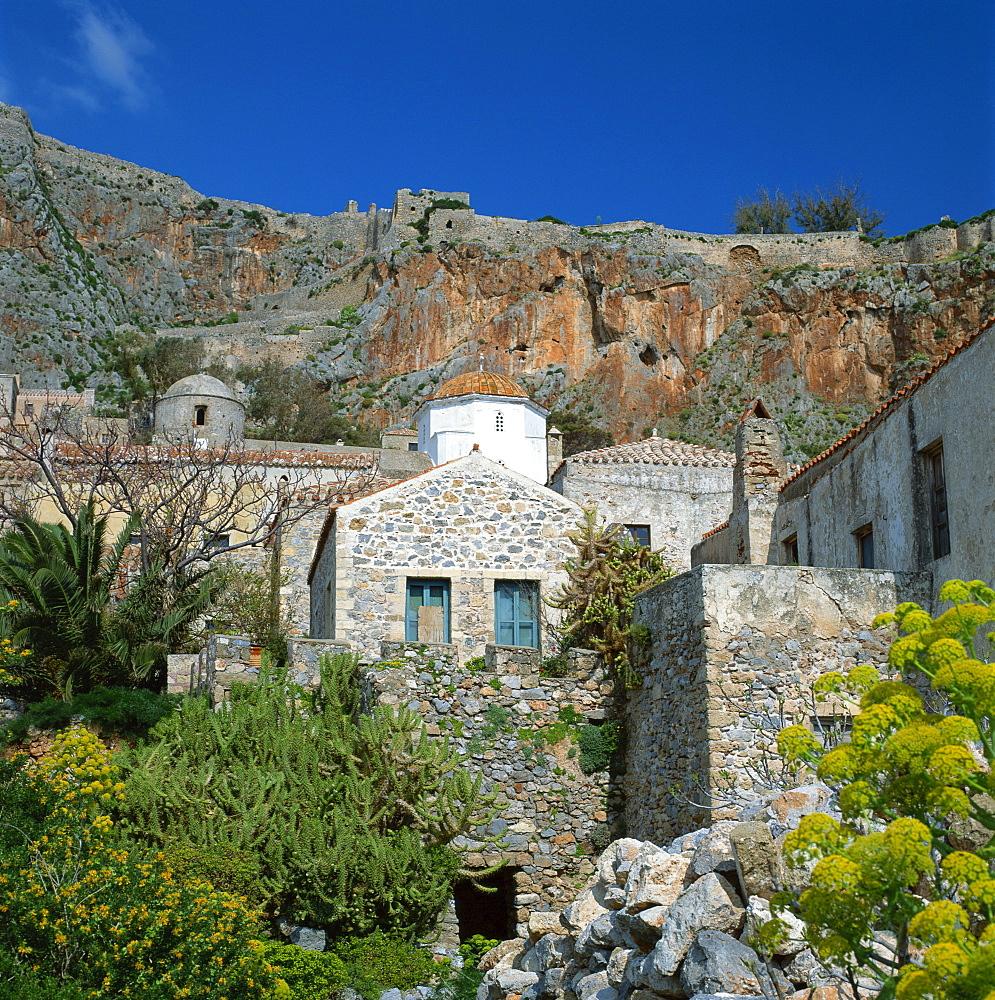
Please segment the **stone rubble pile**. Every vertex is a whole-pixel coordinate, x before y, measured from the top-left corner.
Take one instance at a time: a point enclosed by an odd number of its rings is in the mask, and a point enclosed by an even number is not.
[[[831,810],[831,792],[825,785],[813,784],[761,800],[742,812],[743,821],[725,820],[678,838],[666,846],[626,838],[612,843],[598,859],[597,870],[574,901],[561,912],[533,912],[528,921],[528,937],[503,942],[482,958],[479,968],[486,972],[477,1000],[678,1000],[718,994],[789,998],[804,986],[798,997],[835,998],[840,980],[823,967],[805,943],[801,922],[786,914],[787,938],[766,962],[752,946],[758,928],[771,916],[769,900],[778,889],[803,887],[808,872],[786,867],[780,854],[784,836],[807,813]]]

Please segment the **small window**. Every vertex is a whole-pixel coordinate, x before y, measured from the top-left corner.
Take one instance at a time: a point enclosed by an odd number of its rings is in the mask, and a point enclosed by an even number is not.
[[[866,525],[854,533],[856,539],[857,545],[858,566],[861,568],[875,568],[874,543],[872,525]]]
[[[782,563],[786,565],[799,565],[799,552],[797,534],[793,534],[782,541]]]
[[[495,586],[495,635],[497,644],[539,648],[539,596],[538,585],[531,581],[496,581]]]
[[[24,406],[24,410],[23,410],[25,418],[32,418],[34,415],[34,404],[30,403],[25,403]]]
[[[408,579],[407,584],[405,621],[405,640],[412,642],[450,642],[450,580],[436,580]],[[420,609],[440,609],[426,612]]]
[[[495,428],[497,432],[504,432],[504,419],[503,412],[498,411],[496,415],[495,422]]]
[[[407,447],[409,451],[413,451],[413,452],[418,450],[418,444],[415,442],[409,442]]]
[[[638,546],[646,547],[650,547],[651,541],[650,526],[643,524],[626,524],[625,527],[629,534],[633,543]]]
[[[934,446],[924,454],[930,497],[930,510],[933,558],[938,559],[950,553],[950,544],[944,458],[942,443]]]
[[[202,426],[206,425],[206,421],[207,407],[203,405],[195,407],[195,420],[194,422],[196,426]]]
[[[216,534],[205,538],[203,547],[206,552],[213,552],[225,550],[230,547],[230,535],[226,534]]]

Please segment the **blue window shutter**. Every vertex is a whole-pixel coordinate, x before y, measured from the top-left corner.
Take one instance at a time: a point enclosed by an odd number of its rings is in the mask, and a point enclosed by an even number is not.
[[[495,634],[497,643],[503,645],[525,646],[535,648],[539,648],[538,609],[538,589],[536,584],[528,581],[496,581],[495,586]]]
[[[443,607],[444,635],[444,642],[450,642],[450,593],[448,580],[417,580],[409,579],[407,585],[405,623],[405,640],[412,642],[418,641],[418,611],[421,606]]]

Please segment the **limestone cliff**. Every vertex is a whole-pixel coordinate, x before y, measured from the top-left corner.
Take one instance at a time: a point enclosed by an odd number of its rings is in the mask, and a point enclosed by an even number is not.
[[[730,445],[732,426],[750,397],[761,392],[786,431],[792,457],[812,455],[995,310],[995,250],[992,212],[955,228],[938,226],[879,246],[862,242],[853,233],[800,237],[719,237],[675,232],[645,223],[585,228],[476,216],[463,193],[399,192],[393,209],[360,213],[355,203],[328,217],[293,214],[199,194],[179,179],[36,135],[22,110],[0,104],[0,368],[19,370],[27,385],[99,384],[107,379],[102,357],[114,332],[127,322],[174,335],[203,335],[210,351],[231,363],[270,355],[305,366],[337,392],[344,409],[378,425],[407,420],[439,381],[479,364],[520,378],[540,401],[609,427],[619,439],[639,437],[649,428],[709,444]],[[344,306],[359,307],[354,319],[343,321]]]

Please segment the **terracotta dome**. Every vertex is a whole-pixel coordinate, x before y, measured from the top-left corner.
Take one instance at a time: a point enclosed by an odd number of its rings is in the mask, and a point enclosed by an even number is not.
[[[530,398],[518,382],[505,375],[484,371],[473,371],[455,377],[442,384],[437,392],[430,398],[435,399],[473,394],[492,395],[508,397]]]

